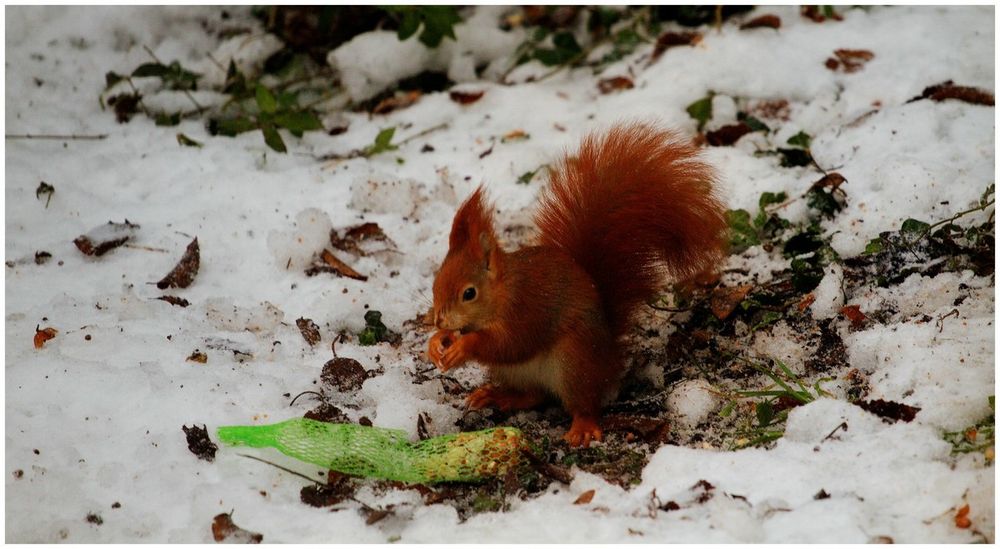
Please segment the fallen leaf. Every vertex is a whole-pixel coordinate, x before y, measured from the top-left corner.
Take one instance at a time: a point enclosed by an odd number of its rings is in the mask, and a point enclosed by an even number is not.
[[[367,276],[362,275],[332,254],[329,250],[324,249],[320,256],[320,261],[314,261],[313,265],[304,272],[308,276],[313,276],[322,272],[327,272],[362,281],[367,281]]]
[[[455,102],[464,105],[473,103],[482,98],[485,92],[483,91],[470,92],[456,91],[451,91],[449,94],[450,99]]]
[[[183,424],[182,429],[185,434],[189,450],[199,458],[210,462],[214,460],[218,447],[210,440],[205,426],[199,427],[194,425],[190,428]]]
[[[668,31],[659,36],[653,50],[650,63],[655,62],[668,48],[679,46],[692,46],[698,44],[702,39],[702,35],[697,32],[674,32]]]
[[[907,422],[911,422],[922,408],[920,408],[881,399],[867,401],[859,401],[855,402],[856,405],[867,411],[885,419],[900,420]]]
[[[235,525],[232,520],[230,514],[222,513],[214,517],[212,525],[212,529],[213,537],[216,542],[239,543],[251,543],[256,544],[261,543],[263,538],[262,534],[251,532],[243,529]]]
[[[614,91],[629,89],[634,88],[634,82],[628,77],[619,76],[600,80],[597,85],[599,90],[602,94],[608,94]]]
[[[385,114],[394,110],[405,108],[413,104],[420,99],[422,92],[418,90],[413,90],[408,92],[403,93],[390,97],[379,102],[372,110],[372,114]]]
[[[55,192],[55,188],[51,185],[45,182],[46,181],[41,181],[36,189],[36,199],[40,199],[43,194],[48,195],[47,198],[45,208],[47,209],[51,200],[52,196]]]
[[[196,349],[186,360],[187,361],[195,362],[203,364],[207,363],[207,359],[208,359],[206,354]]]
[[[525,131],[520,129],[516,129],[505,134],[502,138],[502,142],[507,143],[505,142],[511,141],[528,139],[529,135]]]
[[[742,285],[735,287],[720,287],[715,289],[712,293],[710,299],[710,308],[713,314],[720,320],[725,320],[753,288],[753,285]]]
[[[40,330],[36,324],[36,332],[34,336],[34,347],[37,349],[41,349],[47,341],[52,339],[59,333],[55,328],[49,327]]]
[[[361,256],[387,249],[395,249],[395,243],[388,237],[377,223],[369,222],[345,228],[343,236],[336,230],[331,230],[330,243],[334,248]],[[380,250],[370,248],[373,242],[387,243],[387,247]]]
[[[957,512],[955,518],[955,523],[956,527],[963,529],[971,527],[971,521],[968,517],[970,510],[969,503],[960,508]]]
[[[714,146],[731,146],[743,136],[754,131],[749,125],[744,122],[740,122],[736,124],[727,125],[713,131],[706,133],[706,140],[709,145]]]
[[[298,318],[295,322],[305,340],[310,346],[314,346],[321,341],[321,335],[318,326],[311,319],[303,318]]]
[[[124,244],[136,234],[139,225],[130,223],[126,218],[125,223],[117,223],[109,222],[93,229],[86,234],[76,238],[73,242],[80,251],[86,255],[95,256],[100,256],[109,251]]]
[[[200,264],[200,251],[197,237],[187,246],[186,250],[178,264],[163,278],[155,285],[162,290],[168,288],[187,288],[192,282],[199,270]]]
[[[590,503],[593,499],[596,491],[592,489],[582,493],[573,503],[577,505],[582,504],[586,504]]]
[[[978,88],[954,85],[953,81],[949,80],[942,83],[927,87],[923,91],[920,96],[915,97],[909,100],[908,103],[922,99],[928,98],[938,102],[950,99],[955,99],[969,103],[990,106],[994,106],[995,99],[993,94]]]
[[[154,299],[165,301],[170,304],[175,306],[186,307],[190,305],[189,301],[185,299],[174,296],[165,295]]]
[[[829,58],[825,62],[826,67],[832,70],[836,70],[842,66],[845,73],[853,73],[862,69],[865,63],[874,58],[874,53],[868,50],[850,49],[837,49],[834,53],[837,59]]]
[[[781,25],[781,21],[778,16],[771,14],[766,14],[755,18],[741,25],[740,29],[743,30],[758,28],[766,28],[779,29]]]
[[[851,326],[854,329],[858,329],[862,327],[867,320],[867,316],[862,313],[858,305],[846,305],[839,312],[850,320]]]
[[[811,292],[807,294],[798,302],[797,307],[799,312],[803,312],[815,301],[816,297],[814,293]]]

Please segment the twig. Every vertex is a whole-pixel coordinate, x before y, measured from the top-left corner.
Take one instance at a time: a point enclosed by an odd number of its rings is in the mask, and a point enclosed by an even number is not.
[[[5,139],[31,139],[54,140],[102,140],[108,137],[108,134],[96,134],[92,135],[76,134],[5,134]]]
[[[165,249],[151,247],[131,244],[126,244],[122,245],[128,248],[148,251],[165,253],[169,253],[169,251]]]
[[[450,125],[447,123],[442,123],[438,125],[428,128],[406,138],[402,140],[396,144],[397,147],[407,143],[413,140],[426,135],[435,131],[447,128]]]
[[[821,442],[825,442],[827,440],[831,439],[836,432],[842,429],[845,431],[849,428],[847,422],[842,422],[829,433]]]
[[[277,468],[289,473],[300,477],[322,486],[326,484],[303,474],[295,471],[261,458],[245,454],[236,454],[242,457],[248,458],[259,461]]]

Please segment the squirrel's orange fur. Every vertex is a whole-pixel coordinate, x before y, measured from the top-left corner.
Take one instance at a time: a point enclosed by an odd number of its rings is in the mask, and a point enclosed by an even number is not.
[[[534,218],[541,232],[538,245],[507,253],[498,245],[491,209],[480,186],[460,208],[453,222],[447,255],[434,282],[434,321],[439,330],[429,341],[429,358],[445,372],[471,359],[487,366],[490,382],[474,391],[467,400],[472,409],[493,405],[505,410],[533,407],[553,394],[574,417],[566,439],[571,445],[586,445],[602,436],[598,423],[601,407],[615,396],[624,365],[618,339],[627,332],[636,309],[656,293],[665,274],[684,279],[712,267],[722,254],[726,224],[723,206],[714,193],[715,173],[698,157],[696,149],[668,131],[649,124],[631,123],[585,138],[575,156],[567,155],[551,173],[550,185]]]

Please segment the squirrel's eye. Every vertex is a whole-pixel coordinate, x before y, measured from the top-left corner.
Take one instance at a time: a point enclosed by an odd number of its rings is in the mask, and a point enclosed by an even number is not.
[[[463,301],[470,301],[476,298],[476,290],[473,286],[465,289],[462,295]]]

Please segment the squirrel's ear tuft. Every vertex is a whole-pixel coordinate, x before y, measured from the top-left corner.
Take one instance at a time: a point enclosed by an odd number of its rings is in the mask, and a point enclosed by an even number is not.
[[[487,244],[491,242],[490,247],[496,247],[496,240],[493,227],[493,220],[490,206],[487,202],[484,189],[481,185],[461,206],[455,216],[449,240],[450,250],[462,249],[472,244],[471,250],[476,256],[488,254]]]

